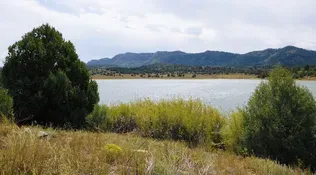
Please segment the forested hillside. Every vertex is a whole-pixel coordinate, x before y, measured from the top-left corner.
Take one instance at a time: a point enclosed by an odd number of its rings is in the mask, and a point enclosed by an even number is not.
[[[316,64],[316,51],[307,50],[300,48],[292,46],[288,46],[283,48],[277,49],[268,49],[260,51],[255,51],[244,54],[238,54],[226,52],[216,51],[208,51],[201,53],[187,53],[179,51],[169,52],[163,52],[159,51],[155,53],[130,53],[120,54],[115,56],[111,59],[105,58],[98,60],[92,60],[87,63],[88,66],[93,67],[136,67],[158,63],[169,64],[183,65],[196,66],[230,66],[237,67],[252,66],[275,65],[280,65],[293,67],[294,66],[302,66],[307,65]]]

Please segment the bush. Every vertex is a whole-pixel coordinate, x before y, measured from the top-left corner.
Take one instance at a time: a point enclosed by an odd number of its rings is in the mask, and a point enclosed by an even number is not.
[[[242,139],[244,132],[244,119],[243,112],[240,108],[238,111],[232,113],[226,120],[225,126],[222,128],[222,132],[223,142],[227,150],[236,152],[238,154],[244,154],[247,152],[246,151],[242,144]]]
[[[116,159],[120,157],[122,155],[123,151],[121,147],[115,144],[106,144],[104,147],[103,151],[104,151],[106,158],[107,162],[110,163],[114,162],[115,160]]]
[[[0,118],[5,117],[9,117],[9,118],[13,116],[13,100],[11,96],[9,96],[7,90],[4,89],[0,87]]]
[[[0,68],[0,87],[2,87],[3,86],[2,81],[2,68]]]
[[[95,130],[106,130],[107,126],[107,123],[108,107],[104,105],[95,105],[93,112],[86,118],[86,120],[89,126],[90,127]]]
[[[224,123],[224,119],[216,109],[203,104],[200,100],[190,100],[186,101],[181,99],[177,99],[166,101],[164,100],[157,102],[152,101],[147,99],[127,104],[121,104],[108,107],[104,106],[100,107],[96,107],[94,112],[88,117],[88,121],[103,119],[102,124],[96,124],[97,128],[101,126],[102,130],[116,132],[126,132],[135,131],[142,136],[163,139],[184,140],[192,146],[205,143],[209,144],[210,143],[215,145],[213,146],[219,146],[222,141],[220,134],[220,130]]]
[[[316,102],[312,95],[307,88],[298,86],[293,79],[290,72],[281,68],[277,68],[271,72],[267,82],[263,82],[259,85],[250,99],[244,113],[244,125],[245,129],[244,134],[244,143],[249,152],[261,157],[272,158],[282,163],[291,164],[295,164],[301,162],[306,166],[316,167]]]
[[[79,127],[85,123],[85,118],[89,113],[93,111],[94,106],[99,100],[97,86],[96,82],[92,81],[84,63],[79,60],[73,44],[69,41],[65,41],[60,33],[50,26],[46,24],[34,29],[30,32],[24,35],[22,39],[9,47],[8,55],[6,58],[2,72],[3,86],[9,90],[9,94],[13,97],[14,103],[14,110],[16,120],[32,119],[32,121],[36,121],[40,124],[51,124],[59,126],[63,126],[69,124],[73,127]]]

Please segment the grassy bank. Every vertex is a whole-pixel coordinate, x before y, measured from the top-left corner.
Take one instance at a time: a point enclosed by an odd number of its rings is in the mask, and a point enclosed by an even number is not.
[[[82,131],[68,131],[48,129],[43,129],[39,127],[18,127],[12,124],[0,124],[0,174],[279,174],[302,174],[301,170],[281,165],[269,160],[256,158],[252,157],[244,158],[220,151],[210,152],[206,149],[202,147],[191,149],[187,147],[184,143],[172,141],[160,141],[142,138],[131,134],[94,133]],[[38,134],[42,131],[46,132],[50,135],[44,138],[40,138]]]

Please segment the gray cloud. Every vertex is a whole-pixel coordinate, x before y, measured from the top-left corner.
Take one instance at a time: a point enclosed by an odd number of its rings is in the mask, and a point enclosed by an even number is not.
[[[132,2],[128,0],[79,0],[75,2],[71,0],[1,0],[0,5],[0,60],[4,59],[8,46],[20,39],[23,34],[44,23],[49,23],[58,29],[66,39],[73,42],[80,57],[84,61],[101,57],[111,57],[118,53],[131,52],[153,52],[159,50],[182,50],[188,52],[201,52],[207,50],[222,50],[240,53],[272,47],[282,47],[286,45],[294,45],[310,49],[316,50],[316,13],[314,9],[316,1],[312,0],[241,0],[237,1],[231,0],[150,0],[136,0]]]
[[[161,32],[160,28],[158,27],[160,26],[150,24],[145,27],[152,31],[157,32]]]
[[[201,34],[202,32],[202,28],[196,27],[190,27],[186,29],[186,32],[191,35],[197,35],[197,36]]]

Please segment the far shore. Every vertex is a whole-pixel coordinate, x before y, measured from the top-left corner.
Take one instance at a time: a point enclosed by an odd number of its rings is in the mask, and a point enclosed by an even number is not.
[[[142,77],[140,75],[122,74],[120,75],[111,76],[103,75],[94,75],[93,74],[92,79],[97,80],[117,79],[258,79],[256,80],[261,79],[256,76],[257,75],[241,74],[219,74],[205,75],[199,74],[195,76],[194,78],[192,74],[185,74],[185,75],[180,77],[176,76],[175,77],[164,75],[160,75],[159,77],[153,76],[148,77],[148,75],[146,75]],[[316,81],[316,77],[305,77],[301,79],[296,79],[299,80]]]
[[[256,75],[237,74],[217,74],[207,75],[197,74],[194,78],[194,75],[192,74],[185,74],[185,75],[180,77],[178,76],[173,76],[175,77],[164,75],[160,75],[159,77],[153,76],[148,77],[147,73],[145,76],[141,77],[140,75],[122,74],[120,75],[111,76],[103,75],[94,75],[93,74],[92,79],[98,80],[99,79],[258,79]]]

